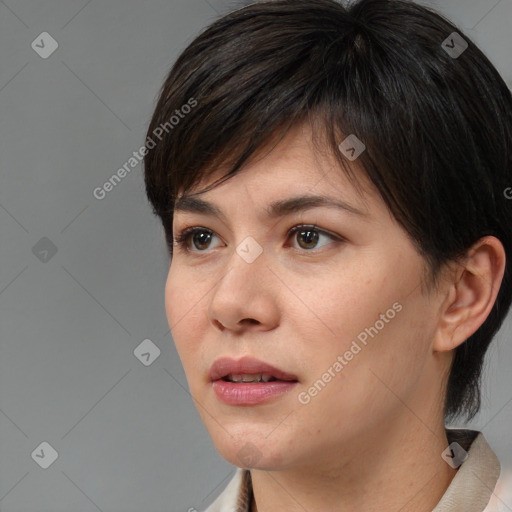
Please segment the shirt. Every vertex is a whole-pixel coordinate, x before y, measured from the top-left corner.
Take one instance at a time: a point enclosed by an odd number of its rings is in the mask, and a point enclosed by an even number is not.
[[[467,452],[467,456],[460,465],[445,493],[432,512],[512,512],[512,472],[502,470],[499,460],[485,439],[482,433],[477,431],[464,429],[446,429],[447,438],[450,445],[455,442]],[[204,512],[249,512],[253,496],[252,484],[250,470],[237,468],[235,475],[224,490]],[[461,454],[460,460],[464,459]]]

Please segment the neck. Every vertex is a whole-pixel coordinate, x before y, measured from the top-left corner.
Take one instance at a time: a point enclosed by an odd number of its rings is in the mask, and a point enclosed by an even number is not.
[[[443,421],[434,426],[428,426],[409,414],[407,419],[389,427],[379,427],[379,431],[364,435],[360,435],[345,446],[325,450],[321,461],[309,459],[307,463],[280,471],[251,470],[254,497],[251,512],[269,512],[277,510],[286,510],[290,512],[302,512],[312,510],[353,512],[363,510],[367,512],[431,512],[445,492],[456,473],[442,458],[441,454],[449,445]],[[326,453],[335,454],[327,458]]]

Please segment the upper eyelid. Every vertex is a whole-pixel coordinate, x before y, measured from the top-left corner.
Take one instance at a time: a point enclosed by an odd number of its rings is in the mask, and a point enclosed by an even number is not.
[[[333,238],[340,239],[344,238],[328,230],[324,229],[320,227],[315,224],[300,224],[294,226],[287,231],[287,236],[288,236],[302,228],[307,229],[305,228],[310,228],[311,230],[315,230],[319,232],[327,235]]]
[[[287,235],[301,228],[310,228],[322,232],[331,236],[337,237],[341,237],[330,231],[320,227],[315,224],[298,224],[293,226],[287,231]],[[181,229],[172,231],[178,236],[196,231],[204,230],[215,234],[219,236],[214,229],[208,228],[204,226],[194,225]]]

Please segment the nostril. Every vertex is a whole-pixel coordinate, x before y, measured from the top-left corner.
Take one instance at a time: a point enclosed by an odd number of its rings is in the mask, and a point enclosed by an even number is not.
[[[225,330],[224,329],[224,327],[218,320],[214,319],[213,322],[216,327],[221,331]]]

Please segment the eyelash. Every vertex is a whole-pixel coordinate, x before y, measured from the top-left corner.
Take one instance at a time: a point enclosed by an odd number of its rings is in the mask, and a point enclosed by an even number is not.
[[[206,232],[210,234],[215,234],[212,230],[198,226],[192,226],[194,227],[185,228],[174,237],[174,243],[178,245],[180,249],[188,253],[205,253],[209,250],[192,250],[189,246],[189,241],[193,235],[199,232]],[[310,231],[317,231],[318,233],[326,235],[335,241],[343,241],[345,240],[341,237],[319,228],[315,225],[300,224],[293,227],[287,232],[287,239],[301,230],[307,229]],[[304,249],[302,251],[310,253],[315,251],[315,249],[310,250]]]

